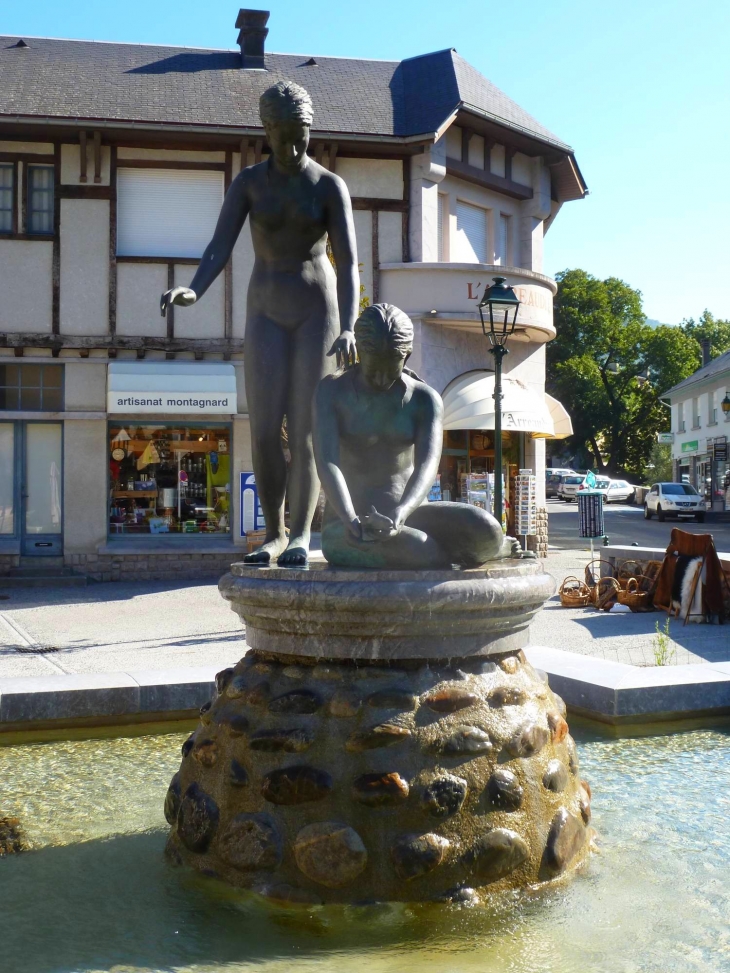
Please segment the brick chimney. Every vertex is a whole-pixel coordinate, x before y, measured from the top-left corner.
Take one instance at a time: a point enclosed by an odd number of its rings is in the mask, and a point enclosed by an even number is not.
[[[269,31],[266,25],[270,15],[270,11],[246,9],[240,9],[235,26],[240,29],[237,41],[241,49],[241,68],[246,69],[265,69],[265,57],[264,53],[265,41]]]
[[[709,364],[711,360],[710,339],[706,338],[703,338],[700,343],[701,344],[702,358],[702,367],[703,367]]]

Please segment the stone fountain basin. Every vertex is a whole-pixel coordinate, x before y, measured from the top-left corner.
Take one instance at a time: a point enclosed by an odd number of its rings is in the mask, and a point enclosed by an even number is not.
[[[324,561],[313,561],[308,569],[271,568],[235,563],[219,583],[220,592],[246,624],[246,642],[257,652],[287,656],[376,661],[452,659],[496,655],[521,649],[528,643],[528,627],[535,614],[555,591],[555,582],[536,560],[504,559],[470,570],[412,571],[361,570],[333,568]]]

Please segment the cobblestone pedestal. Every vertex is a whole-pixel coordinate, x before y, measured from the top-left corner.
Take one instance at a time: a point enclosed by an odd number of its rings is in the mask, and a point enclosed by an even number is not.
[[[327,584],[365,586],[359,572],[310,572],[238,567],[221,581],[221,590],[248,622],[248,639],[255,644],[237,666],[218,674],[216,697],[202,708],[200,724],[184,746],[182,763],[169,788],[164,811],[171,826],[167,853],[174,859],[285,904],[387,901],[477,901],[492,891],[552,880],[581,862],[589,851],[590,789],[580,778],[577,751],[568,731],[563,704],[514,643],[506,648],[503,639],[523,639],[527,628],[516,602],[509,608],[515,624],[491,627],[477,639],[468,614],[485,610],[492,589],[492,614],[521,588],[527,620],[549,592],[539,564],[505,561],[481,572],[440,572],[444,577],[367,574],[369,595],[358,603],[353,594],[326,609]],[[344,656],[342,626],[352,626],[356,616],[365,624],[351,658]],[[388,601],[399,602],[411,629],[400,631]],[[267,607],[272,589],[281,608],[279,622]],[[439,593],[439,587],[455,583],[463,611],[455,610],[456,589]],[[330,652],[314,653],[316,637]],[[423,648],[419,651],[417,634],[422,624]],[[362,607],[371,598],[370,619]],[[388,636],[377,636],[378,620]]]

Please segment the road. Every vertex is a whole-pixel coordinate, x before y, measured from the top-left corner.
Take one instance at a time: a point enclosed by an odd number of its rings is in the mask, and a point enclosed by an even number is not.
[[[672,519],[661,523],[654,518],[650,521],[644,520],[642,508],[624,504],[611,504],[606,506],[604,515],[606,532],[612,544],[630,545],[635,542],[640,546],[663,548],[667,546],[672,528],[678,526],[691,533],[713,533],[717,550],[723,552],[730,552],[730,523],[710,522],[699,524],[691,520],[676,521]],[[578,518],[578,506],[576,502],[566,503],[561,500],[547,500],[549,523],[549,544],[560,549],[582,549],[589,546],[590,541],[579,537]]]

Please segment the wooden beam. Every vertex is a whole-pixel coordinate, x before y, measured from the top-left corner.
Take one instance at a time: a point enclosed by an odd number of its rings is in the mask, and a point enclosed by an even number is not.
[[[112,347],[108,347],[107,352],[108,358],[113,360],[117,358],[117,349]]]
[[[176,264],[197,265],[201,262],[199,258],[168,256],[147,256],[125,255],[120,255],[115,258],[117,263],[167,264],[171,261]]]
[[[259,164],[262,160],[263,143],[263,139],[259,138],[255,140],[254,149],[254,164]]]
[[[116,333],[117,299],[117,258],[116,254],[117,220],[117,147],[112,144],[110,160],[110,186],[112,190],[109,206],[109,265],[108,269],[109,295],[108,327],[110,338],[114,337]]]
[[[232,264],[232,257],[230,257],[226,263],[224,270],[224,335],[226,339],[230,338],[232,333],[233,291]],[[227,193],[232,181],[232,152],[229,148],[226,152],[226,157],[224,183],[224,190]]]
[[[94,169],[94,183],[101,183],[102,179],[101,172],[101,133],[98,129],[93,132]]]
[[[315,161],[320,165],[322,165],[323,156],[324,152],[324,142],[319,142],[315,144]]]
[[[335,172],[336,164],[336,160],[338,152],[338,143],[334,142],[330,144],[329,149],[329,153],[328,166],[330,172]]]
[[[87,348],[83,348],[79,350],[79,356],[82,358],[87,359],[89,358],[90,350]]]
[[[520,200],[533,198],[533,191],[531,187],[524,186],[508,179],[452,159],[447,159],[446,170],[447,174],[454,176]]]
[[[493,146],[497,143],[492,139],[485,138],[484,139],[484,158],[483,167],[486,172],[491,172],[491,153]]]
[[[402,237],[402,258],[403,262],[410,262],[411,258],[410,253],[410,202],[411,172],[410,157],[406,157],[402,159],[403,171],[403,200],[405,208],[402,214],[402,225],[401,229]]]
[[[167,309],[166,316],[166,334],[168,341],[174,340],[175,308],[174,304],[170,304]],[[169,262],[167,266],[167,290],[172,289],[175,285],[175,267],[174,262]]]
[[[137,348],[136,353],[136,358],[139,360],[143,360],[146,356],[146,349],[144,348]]]
[[[241,159],[240,166],[241,170],[247,167],[249,146],[249,138],[242,138],[240,144],[240,149]]]
[[[372,210],[371,237],[372,278],[372,303],[379,303],[379,280],[380,276],[379,261],[379,214],[377,210]]]
[[[80,171],[79,180],[82,184],[87,182],[87,134],[85,130],[81,130],[79,134],[80,158]]]
[[[187,161],[179,161],[175,160],[167,161],[140,159],[141,160],[125,159],[120,160],[119,165],[125,168],[154,169],[192,170],[225,172],[225,163],[213,162]]]
[[[57,335],[60,331],[60,279],[61,275],[60,230],[60,208],[61,200],[60,196],[61,174],[61,143],[57,141],[54,145],[54,190],[53,223],[52,272],[52,332]]]
[[[82,186],[66,185],[61,185],[59,189],[60,198],[65,199],[85,199],[106,200],[111,199],[113,192],[112,186],[92,186],[86,185]]]
[[[467,164],[469,163],[469,144],[473,133],[467,127],[461,127],[461,133],[462,137],[461,144],[461,161]]]
[[[373,210],[393,212],[407,212],[408,206],[407,201],[403,200],[387,198],[363,197],[354,197],[352,200],[352,206],[353,210]]]
[[[243,352],[244,344],[243,339],[199,338],[193,339],[177,337],[169,341],[166,336],[78,335],[54,335],[49,332],[0,332],[0,347],[17,349],[30,348],[52,348],[78,350],[84,348],[106,351],[109,357],[113,359],[119,350],[135,351],[139,349],[162,351],[189,352],[201,351],[205,353],[236,354]]]
[[[21,346],[16,346],[14,349],[14,356],[18,358],[19,358],[23,357],[24,353],[24,348]]]
[[[165,359],[168,360],[175,360],[176,356],[176,352],[172,351],[167,351],[165,354]]]
[[[19,233],[20,227],[19,223],[20,217],[19,211],[20,207],[18,198],[19,180],[22,176],[22,163],[15,161],[12,164],[13,168],[12,183],[12,190],[13,194],[12,203],[12,215],[11,232],[15,237]]]
[[[505,179],[512,182],[512,160],[516,150],[514,147],[506,145],[505,148]]]

